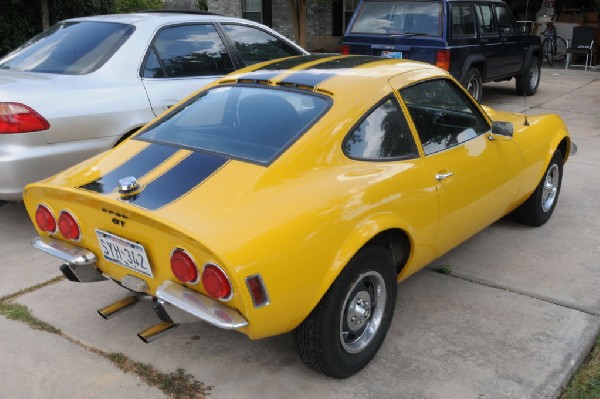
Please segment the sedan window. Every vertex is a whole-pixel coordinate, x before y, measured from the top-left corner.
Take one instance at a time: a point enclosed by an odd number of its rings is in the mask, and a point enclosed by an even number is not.
[[[65,22],[57,24],[36,36],[21,47],[0,60],[0,69],[9,69],[18,71],[78,75],[90,73],[101,67],[119,48],[130,36],[136,29],[132,26],[124,23],[88,22]]]
[[[288,147],[312,124],[328,109],[330,102],[325,96],[291,90],[272,89],[242,86],[221,86],[203,92],[177,108],[174,112],[154,124],[137,138],[148,141],[161,143],[196,150],[212,152],[238,159],[246,160],[262,164],[269,164]]]
[[[491,127],[475,106],[455,84],[445,79],[439,79],[420,83],[401,89],[401,95],[406,104],[426,155],[447,149],[476,137],[488,131]]]
[[[143,78],[156,78],[163,77],[167,78],[180,77],[224,75],[234,70],[232,62],[223,42],[212,24],[199,24],[197,25],[184,25],[166,28],[159,32],[149,52],[143,71]]]
[[[248,26],[235,24],[223,24],[222,26],[227,34],[235,44],[237,50],[243,62],[246,66],[273,59],[291,56],[301,55],[302,53],[288,44],[274,36],[262,30]]]
[[[413,157],[417,155],[416,147],[412,136],[402,113],[396,102],[391,99],[387,99],[370,113],[354,130],[346,139],[344,143],[344,151],[349,157],[357,159],[367,159],[376,160],[395,159],[407,157]]]

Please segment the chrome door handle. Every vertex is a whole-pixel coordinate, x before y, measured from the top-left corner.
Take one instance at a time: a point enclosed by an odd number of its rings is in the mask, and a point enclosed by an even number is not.
[[[447,172],[449,173],[439,173],[435,175],[435,179],[439,182],[442,181],[451,176],[455,173],[451,172]]]

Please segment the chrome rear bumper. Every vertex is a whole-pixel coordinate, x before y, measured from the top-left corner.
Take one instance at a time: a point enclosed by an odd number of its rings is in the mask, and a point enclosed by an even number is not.
[[[164,322],[180,324],[204,321],[223,329],[237,329],[248,325],[247,321],[241,314],[218,301],[171,281],[167,280],[157,289],[154,309],[159,318]],[[96,266],[96,256],[90,251],[69,243],[48,237],[38,237],[32,241],[33,247],[41,251],[59,258],[65,262],[60,269],[69,281],[82,282],[102,281],[107,279]],[[121,300],[100,310],[100,314],[106,314],[106,318],[134,305],[138,301],[125,301]],[[138,276],[126,275],[123,280],[129,278],[142,281]],[[120,280],[121,285],[126,288],[132,285]],[[139,292],[136,294],[153,297],[143,292]]]

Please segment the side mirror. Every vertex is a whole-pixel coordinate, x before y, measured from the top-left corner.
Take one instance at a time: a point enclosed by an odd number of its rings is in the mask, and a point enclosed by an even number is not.
[[[491,134],[488,138],[490,141],[495,139],[499,136],[510,140],[513,136],[514,129],[512,123],[508,122],[494,121],[492,124]]]

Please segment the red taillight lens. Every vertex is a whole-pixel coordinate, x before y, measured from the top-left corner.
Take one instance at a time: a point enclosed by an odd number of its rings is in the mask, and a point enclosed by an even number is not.
[[[450,51],[446,49],[447,50],[437,50],[436,53],[436,61],[435,65],[440,68],[441,68],[447,71],[449,70],[450,62]]]
[[[184,251],[180,249],[176,249],[171,256],[171,269],[175,277],[180,281],[186,283],[193,282],[197,281],[198,277],[198,271],[195,263],[189,254]]]
[[[76,220],[72,214],[66,211],[62,211],[59,217],[58,222],[58,227],[60,232],[64,238],[72,240],[78,240],[80,237],[80,229],[78,224]]]
[[[56,232],[56,221],[52,213],[46,206],[42,205],[38,205],[35,215],[36,223],[39,228],[43,231],[48,232]]]
[[[350,46],[346,44],[342,44],[340,48],[340,53],[343,55],[349,55],[350,53]]]
[[[6,134],[30,132],[45,130],[49,129],[50,125],[48,121],[28,106],[18,103],[4,103],[0,102],[0,134]]]
[[[202,273],[202,283],[208,295],[217,299],[226,299],[230,297],[232,289],[231,290],[231,285],[225,273],[218,266],[211,264],[206,264]]]

